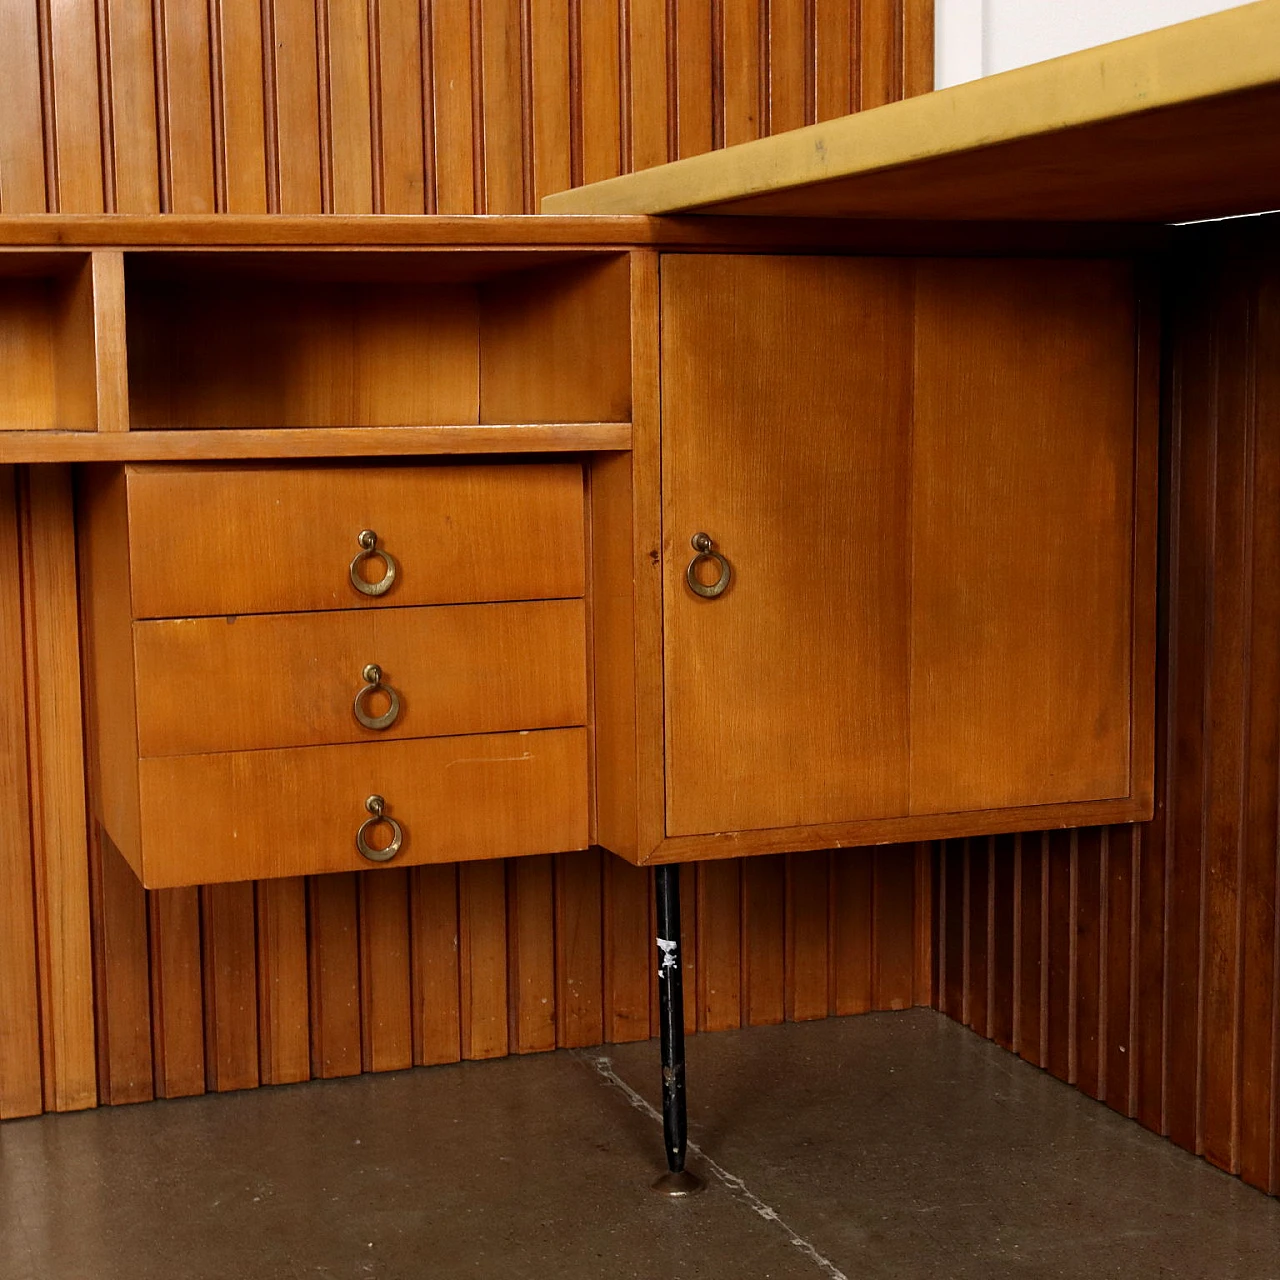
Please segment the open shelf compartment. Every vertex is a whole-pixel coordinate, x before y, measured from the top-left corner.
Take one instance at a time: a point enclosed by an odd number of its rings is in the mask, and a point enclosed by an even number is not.
[[[155,252],[128,254],[125,267],[130,427],[135,430],[477,426],[511,423],[622,423],[630,420],[629,262],[626,253],[566,251]]]
[[[93,431],[97,425],[94,298],[91,256],[86,253],[13,252],[0,254],[0,387],[0,431],[64,430]]]

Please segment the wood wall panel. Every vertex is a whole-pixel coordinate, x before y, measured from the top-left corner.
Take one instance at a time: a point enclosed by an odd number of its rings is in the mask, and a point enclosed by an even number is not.
[[[35,936],[40,998],[43,1088],[46,1103],[56,1110],[72,1110],[94,1104],[96,1094],[89,871],[82,720],[80,642],[76,597],[76,557],[71,476],[68,467],[51,466],[26,470],[20,478],[20,564],[26,688],[27,766],[35,916]]]
[[[1280,1011],[1280,938],[1276,926],[1280,825],[1280,220],[1272,218],[1251,229],[1189,232],[1166,274],[1166,402],[1163,428],[1156,815],[1150,824],[1001,838],[984,858],[958,861],[952,843],[934,852],[946,898],[937,915],[938,1007],[1114,1108],[1269,1193],[1280,1192],[1280,1085],[1276,1073]],[[989,890],[992,875],[997,889],[985,918],[973,902]],[[988,966],[999,956],[994,989]]]
[[[300,876],[263,881],[256,884],[259,1073],[262,1084],[294,1083],[310,1077],[309,1026],[309,993],[306,922],[306,882]]]
[[[7,4],[0,9],[0,104],[0,211],[6,214],[47,212],[45,141],[44,137],[41,54],[36,4]]]
[[[0,669],[0,991],[0,1118],[30,1114],[42,1110],[41,1047],[32,859],[30,843],[29,784],[24,719],[25,696],[23,663],[7,660]],[[0,653],[19,656],[23,649],[18,510],[13,468],[0,468]]]
[[[867,19],[868,0],[168,0],[20,0],[0,6],[0,212],[533,213],[541,194],[857,108],[863,67],[883,67],[881,97],[901,92],[905,21],[929,0],[889,0],[884,20]],[[0,735],[0,788],[25,796],[27,770],[46,770],[73,802],[32,833],[27,809],[5,805],[0,887],[13,915],[0,935],[0,1115],[185,1094],[650,1035],[655,1017],[651,873],[595,854],[473,867],[425,867],[371,881],[347,876],[144,894],[116,849],[76,815],[79,732],[61,723],[35,756],[22,715],[25,669],[11,665]],[[689,1029],[758,1024],[927,999],[930,984],[927,861],[904,850],[754,859],[685,873]],[[0,474],[0,549],[24,520],[26,555],[54,553],[64,603],[26,619],[26,658],[70,653],[76,635],[65,592],[75,568],[64,493],[32,501],[30,471]],[[49,856],[75,898],[26,913],[24,885]],[[0,628],[22,626],[17,580],[0,579]],[[58,965],[57,994],[41,1020],[38,982]],[[931,56],[932,36],[911,53],[922,68]]]

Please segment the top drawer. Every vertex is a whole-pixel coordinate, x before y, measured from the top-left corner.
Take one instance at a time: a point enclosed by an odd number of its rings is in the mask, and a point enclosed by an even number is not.
[[[219,467],[135,466],[127,468],[132,615],[138,619],[577,597],[584,592],[583,474],[578,464],[558,464],[428,465],[384,467],[272,466]],[[386,574],[386,561],[374,553],[353,566],[363,530],[376,533],[376,548],[394,561],[394,580],[382,594],[366,594],[352,580],[377,581]]]

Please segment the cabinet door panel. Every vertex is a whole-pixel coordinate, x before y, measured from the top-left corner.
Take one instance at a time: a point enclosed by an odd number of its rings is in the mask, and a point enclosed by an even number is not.
[[[922,262],[918,271],[914,435],[911,812],[921,814],[1118,797],[1129,794],[1135,406],[1135,302],[1131,267],[1110,262]]]
[[[906,812],[909,665],[911,265],[900,261],[805,258],[666,256],[662,268],[664,603],[667,832],[676,835],[821,823]],[[733,566],[733,581],[719,599],[699,599],[685,583],[691,536],[705,531]]]

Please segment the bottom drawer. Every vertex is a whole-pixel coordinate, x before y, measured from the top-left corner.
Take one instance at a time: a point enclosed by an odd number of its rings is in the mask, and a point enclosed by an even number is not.
[[[588,845],[587,738],[585,729],[575,728],[277,750],[262,750],[140,760],[142,879],[147,888],[154,888],[576,850]],[[404,832],[400,849],[388,862],[369,862],[357,849],[356,834],[368,815],[365,800],[375,794],[386,798],[386,812]],[[387,845],[390,829],[383,823],[367,833],[371,846]]]

